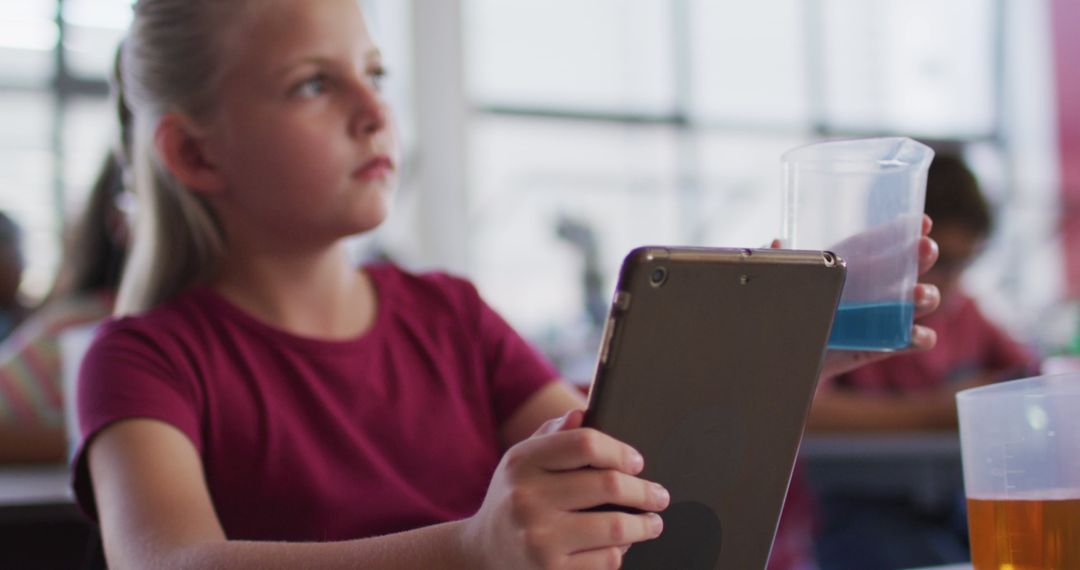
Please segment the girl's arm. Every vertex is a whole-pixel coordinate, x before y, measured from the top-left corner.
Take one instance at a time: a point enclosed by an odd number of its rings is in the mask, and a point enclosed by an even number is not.
[[[509,447],[527,438],[532,434],[543,424],[551,419],[560,417],[572,410],[585,409],[585,399],[580,393],[564,381],[557,381],[549,384],[539,390],[524,403],[500,428],[500,436],[505,447]]]
[[[206,568],[269,569],[310,567],[327,569],[365,567],[385,569],[585,568],[616,567],[626,546],[658,536],[661,524],[656,514],[598,513],[580,512],[590,506],[617,504],[647,512],[665,508],[669,499],[660,487],[634,477],[642,468],[640,457],[629,447],[594,430],[580,429],[580,411],[546,424],[534,436],[512,447],[500,463],[479,513],[468,519],[380,537],[328,543],[228,541],[216,516],[204,479],[201,461],[192,443],[178,429],[151,419],[123,420],[103,430],[90,444],[89,463],[106,555],[111,568],[202,569]]]
[[[104,430],[95,438],[89,451],[89,462],[105,550],[110,568],[158,568],[162,569],[201,568],[356,568],[360,560],[378,568],[468,568],[456,523],[423,528],[417,531],[365,540],[328,543],[276,543],[227,540],[215,513],[203,476],[201,461],[192,443],[177,429],[157,420],[135,419],[120,422]]]

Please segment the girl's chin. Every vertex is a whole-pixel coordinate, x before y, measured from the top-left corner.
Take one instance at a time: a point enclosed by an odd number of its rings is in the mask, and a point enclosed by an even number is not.
[[[384,224],[389,217],[390,212],[389,207],[383,206],[376,211],[368,209],[363,216],[356,220],[356,223],[350,228],[349,235],[353,236],[366,233],[377,229]]]

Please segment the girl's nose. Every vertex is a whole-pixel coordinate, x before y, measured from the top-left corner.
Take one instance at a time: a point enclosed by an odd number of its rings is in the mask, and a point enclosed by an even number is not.
[[[388,118],[388,109],[378,89],[369,81],[365,79],[359,79],[355,89],[355,98],[353,114],[351,121],[351,129],[353,135],[370,135],[380,131],[385,128]]]

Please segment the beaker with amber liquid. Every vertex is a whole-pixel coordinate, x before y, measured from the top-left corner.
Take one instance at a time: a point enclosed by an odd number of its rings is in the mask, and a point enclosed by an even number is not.
[[[1073,373],[1019,380],[963,391],[957,395],[965,487],[967,499],[972,562],[975,570],[1080,570],[1080,374]]]

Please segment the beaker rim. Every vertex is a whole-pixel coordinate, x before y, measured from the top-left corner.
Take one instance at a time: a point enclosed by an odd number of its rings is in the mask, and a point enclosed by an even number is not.
[[[878,171],[888,167],[899,168],[917,169],[927,166],[935,154],[932,148],[909,137],[893,136],[894,137],[846,138],[832,139],[805,144],[791,149],[782,154],[781,161],[786,167],[796,166],[800,169],[836,168],[839,164],[849,167],[856,165],[869,171]]]
[[[1044,375],[1002,382],[961,391],[956,396],[958,400],[965,400],[975,398],[1018,397],[1033,398],[1042,398],[1056,396],[1080,396],[1080,372],[1069,372],[1065,373]]]

